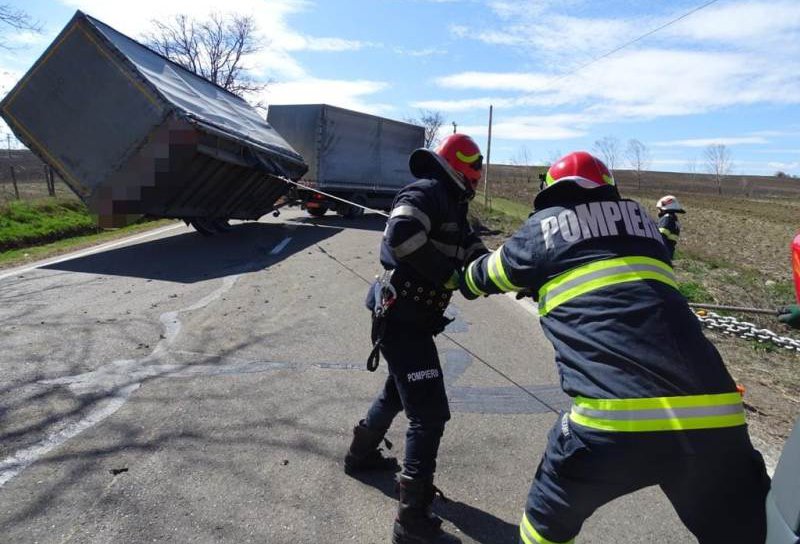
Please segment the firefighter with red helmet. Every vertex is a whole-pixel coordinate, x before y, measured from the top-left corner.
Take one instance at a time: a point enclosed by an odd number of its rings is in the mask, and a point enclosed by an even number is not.
[[[387,361],[389,375],[382,390],[353,432],[353,439],[345,460],[345,471],[351,474],[366,470],[391,470],[397,462],[383,456],[379,447],[395,416],[403,409],[409,421],[403,466],[398,482],[400,501],[393,529],[393,544],[460,542],[440,528],[442,520],[431,513],[431,504],[437,491],[433,479],[440,440],[450,415],[442,369],[433,337],[443,330],[449,321],[444,315],[453,291],[458,289],[461,273],[465,265],[489,251],[472,230],[467,218],[468,204],[473,196],[482,172],[482,156],[478,146],[468,135],[452,134],[443,140],[436,150],[418,149],[411,154],[409,164],[411,172],[418,180],[397,192],[382,240],[380,259],[385,271],[370,289],[366,304],[373,313],[373,338],[372,371],[379,350]]]
[[[676,215],[685,211],[674,195],[666,195],[658,200],[656,204],[658,211],[658,228],[669,251],[671,260],[674,255],[675,248],[680,236],[680,223]]]
[[[659,485],[688,529],[703,543],[763,544],[766,530],[765,499],[770,484],[762,458],[750,443],[741,396],[715,347],[706,337],[677,286],[666,247],[656,224],[639,203],[620,197],[611,174],[600,160],[585,152],[574,152],[557,161],[546,174],[545,187],[535,198],[533,215],[501,248],[470,263],[463,277],[461,292],[468,298],[507,292],[530,293],[538,303],[541,327],[553,345],[562,387],[572,399],[572,408],[555,422],[530,490],[520,529],[520,543],[545,544],[573,542],[585,521],[597,508],[616,498],[648,486]]]

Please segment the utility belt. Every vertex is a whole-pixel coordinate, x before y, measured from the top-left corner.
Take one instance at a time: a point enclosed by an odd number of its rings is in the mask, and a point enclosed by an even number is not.
[[[417,306],[420,310],[440,313],[444,312],[452,296],[452,291],[441,287],[437,288],[427,283],[423,283],[418,280],[406,276],[401,272],[396,271],[391,276],[391,284],[394,288],[399,301],[407,302]]]
[[[399,270],[387,270],[382,273],[370,287],[366,302],[366,307],[372,311],[372,326],[371,337],[373,346],[367,361],[367,370],[375,371],[379,363],[381,343],[386,331],[388,319],[400,323],[405,323],[409,326],[429,332],[433,335],[440,333],[452,319],[443,316],[452,296],[452,292],[442,287],[437,288],[410,277]]]
[[[627,399],[592,399],[581,397],[574,397],[569,419],[579,425],[602,431],[621,432],[675,431],[722,428],[745,425],[745,415],[742,402],[742,395],[738,392],[720,394]]]

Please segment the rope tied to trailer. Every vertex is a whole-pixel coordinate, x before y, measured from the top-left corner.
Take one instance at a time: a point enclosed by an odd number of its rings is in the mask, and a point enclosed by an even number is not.
[[[327,197],[347,204],[354,207],[358,208],[389,218],[389,214],[381,210],[375,209],[331,194],[318,189],[284,177],[278,177],[282,180],[299,188],[317,193]]]

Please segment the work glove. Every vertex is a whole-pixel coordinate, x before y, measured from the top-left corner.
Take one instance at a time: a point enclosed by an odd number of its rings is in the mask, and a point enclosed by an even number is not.
[[[531,290],[527,289],[523,289],[519,291],[518,291],[515,296],[516,300],[520,300],[524,298],[531,297],[535,294]]]
[[[794,328],[800,329],[800,304],[791,304],[778,309],[778,320]]]
[[[475,294],[467,287],[466,281],[466,273],[462,274],[461,275],[458,289],[464,298],[468,300],[472,300],[476,299],[480,296]]]
[[[449,290],[453,291],[459,289],[460,284],[462,275],[462,271],[455,269],[448,280],[444,283],[444,287]]]

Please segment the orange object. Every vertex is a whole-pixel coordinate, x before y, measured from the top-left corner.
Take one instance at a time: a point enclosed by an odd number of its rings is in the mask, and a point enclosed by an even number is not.
[[[737,384],[736,387],[737,390],[742,397],[744,397],[746,390],[746,388],[741,384]]]
[[[791,244],[792,254],[792,265],[795,288],[797,302],[800,303],[800,233],[798,233]]]

